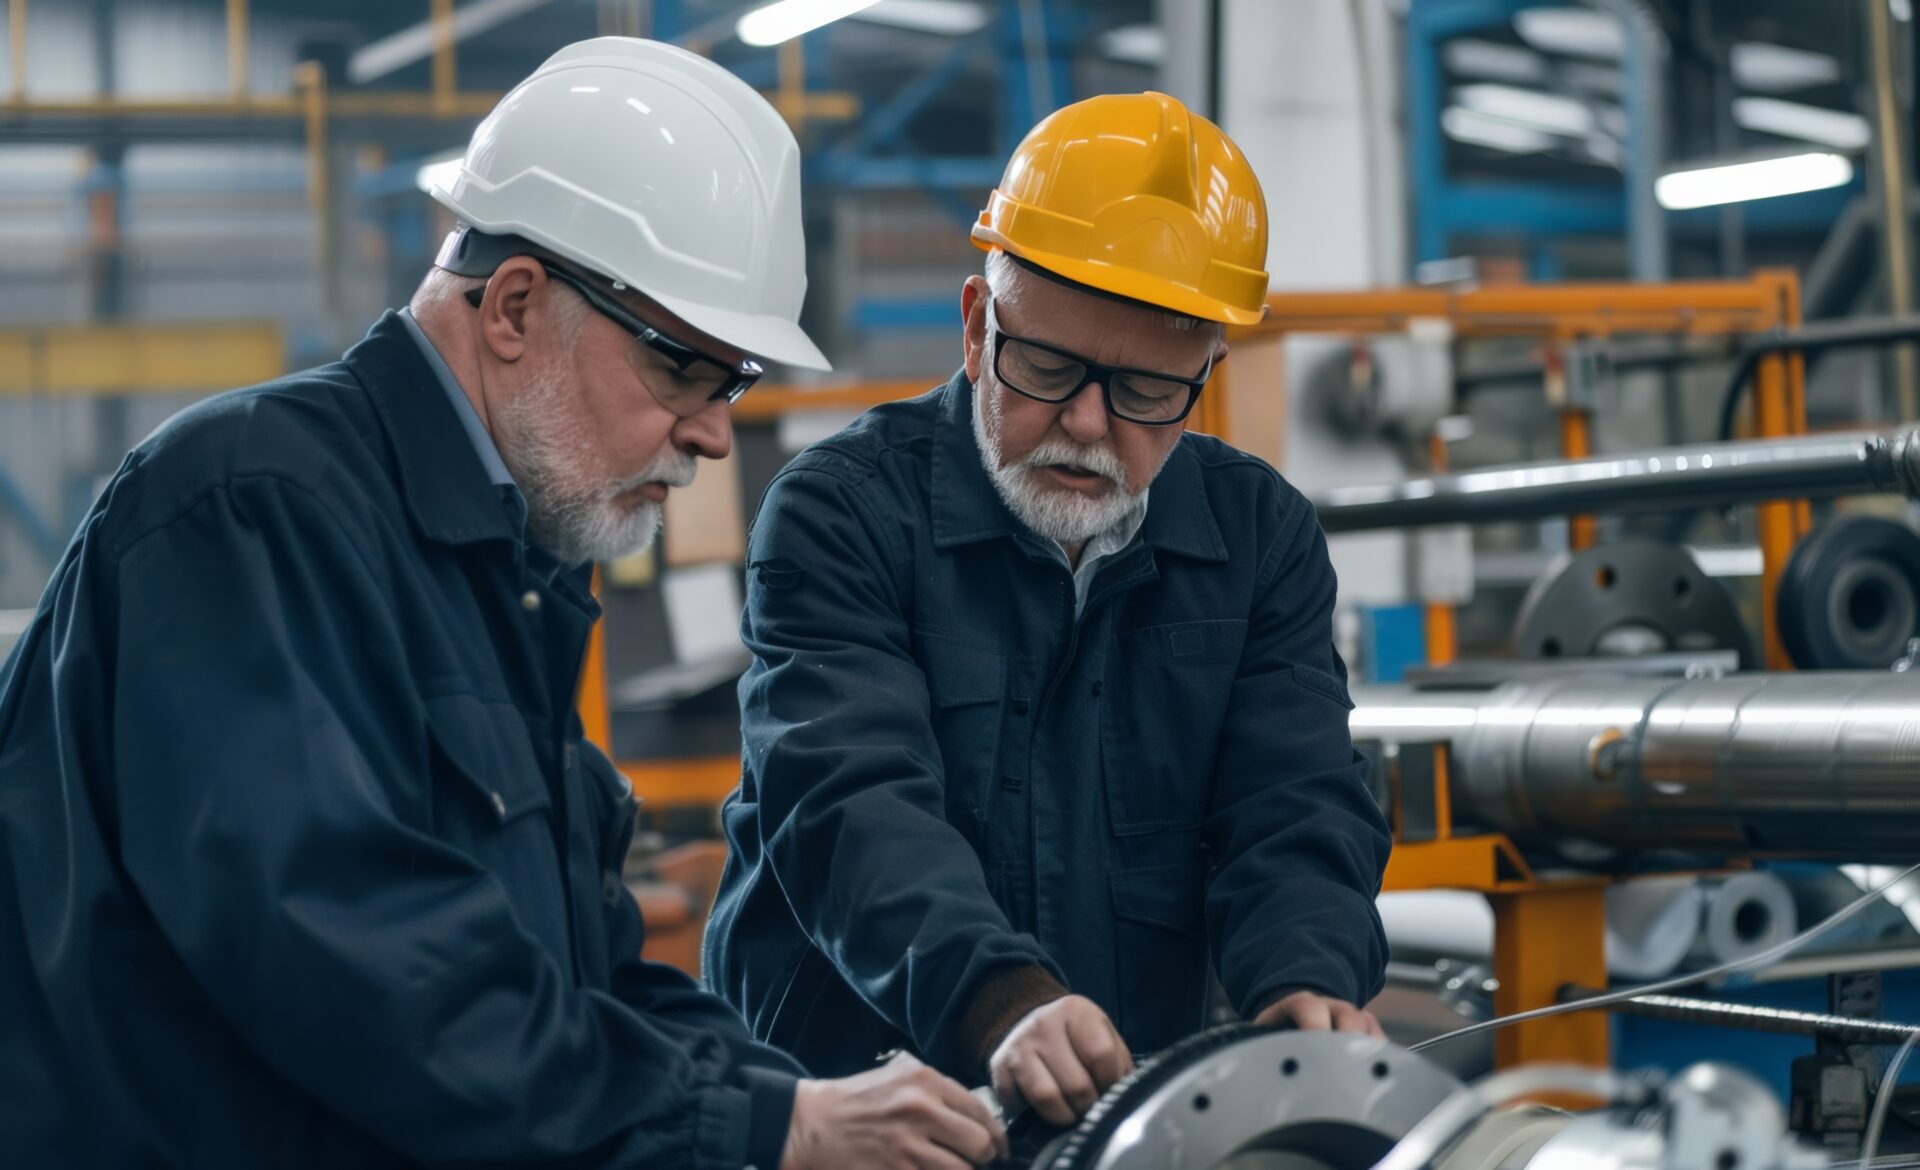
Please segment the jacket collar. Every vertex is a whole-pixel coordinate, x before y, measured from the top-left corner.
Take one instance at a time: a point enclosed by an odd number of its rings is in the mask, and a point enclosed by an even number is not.
[[[343,360],[368,393],[386,429],[399,469],[403,492],[416,527],[429,539],[453,545],[495,539],[518,541],[502,500],[425,357],[395,312],[385,313]]]
[[[973,429],[973,386],[962,369],[935,396],[940,411],[936,422],[931,465],[931,504],[934,544],[943,549],[1027,531],[1006,506],[983,466]],[[1203,561],[1227,561],[1227,549],[1211,510],[1200,463],[1185,438],[1174,449],[1153,484],[1140,537],[1147,547]]]

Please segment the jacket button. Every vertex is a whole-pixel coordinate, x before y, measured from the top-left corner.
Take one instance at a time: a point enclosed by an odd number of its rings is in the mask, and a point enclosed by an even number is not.
[[[619,900],[626,892],[626,888],[620,876],[616,871],[606,870],[603,873],[603,898],[608,906],[617,905]]]
[[[507,806],[501,794],[497,790],[490,793],[493,804],[500,819],[503,821],[507,818]]]
[[[529,589],[522,596],[520,600],[524,610],[535,612],[539,610],[541,605],[541,598],[537,591]]]

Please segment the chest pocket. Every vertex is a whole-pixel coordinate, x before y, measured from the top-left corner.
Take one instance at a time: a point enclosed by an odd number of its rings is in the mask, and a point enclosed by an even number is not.
[[[1163,624],[1117,634],[1102,683],[1100,714],[1103,776],[1111,831],[1120,836],[1200,828],[1204,818],[1219,735],[1225,719],[1247,626],[1244,618]]]
[[[948,819],[957,825],[983,819],[998,766],[1006,683],[1006,659],[994,645],[921,630],[915,635],[927,684],[932,728],[941,752]]]
[[[429,697],[426,701],[428,727],[433,745],[433,810],[435,835],[490,873],[504,889],[521,927],[549,949],[564,970],[573,967],[568,941],[567,908],[552,821],[552,799],[518,711],[511,704],[460,694]]]

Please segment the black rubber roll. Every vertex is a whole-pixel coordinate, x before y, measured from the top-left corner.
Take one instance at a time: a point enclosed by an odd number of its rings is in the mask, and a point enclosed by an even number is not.
[[[1920,536],[1906,526],[1881,517],[1851,515],[1839,517],[1812,532],[1795,549],[1783,573],[1776,599],[1776,621],[1781,641],[1798,669],[1885,669],[1904,654],[1908,640],[1920,635]]]

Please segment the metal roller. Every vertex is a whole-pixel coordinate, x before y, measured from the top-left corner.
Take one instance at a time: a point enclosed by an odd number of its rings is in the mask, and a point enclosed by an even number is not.
[[[1462,817],[1506,833],[1522,843],[1592,860],[1595,847],[1603,851],[1680,850],[1712,854],[1789,853],[1859,861],[1920,859],[1920,673],[1832,672],[1796,674],[1749,674],[1689,681],[1593,676],[1510,684],[1486,693],[1361,692],[1350,722],[1356,739],[1403,743],[1449,742],[1455,774],[1454,799]]]
[[[1391,484],[1334,489],[1316,501],[1322,526],[1329,532],[1539,518],[1590,512],[1670,511],[1780,498],[1811,498],[1894,491],[1920,499],[1920,430],[1859,433],[1709,444],[1578,460],[1500,466]]]

